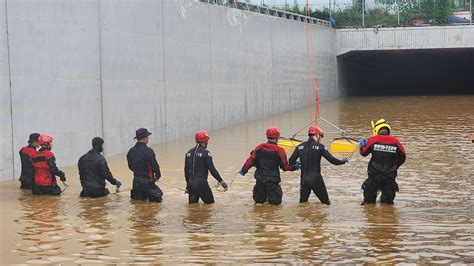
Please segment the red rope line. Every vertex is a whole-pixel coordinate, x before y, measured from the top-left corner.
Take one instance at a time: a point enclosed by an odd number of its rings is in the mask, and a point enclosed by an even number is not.
[[[311,99],[310,95],[311,91],[311,86],[314,80],[315,102],[315,110],[314,117],[315,125],[318,125],[319,115],[319,101],[320,101],[318,92],[318,82],[316,72],[316,64],[314,61],[313,43],[311,25],[311,21],[309,18],[311,16],[309,4],[309,0],[306,0],[306,6],[305,10],[307,18],[306,21],[306,27],[307,49],[307,54],[308,58],[307,63],[308,70],[307,77],[308,81],[307,90],[307,100],[308,112],[311,120],[311,111],[310,103]]]

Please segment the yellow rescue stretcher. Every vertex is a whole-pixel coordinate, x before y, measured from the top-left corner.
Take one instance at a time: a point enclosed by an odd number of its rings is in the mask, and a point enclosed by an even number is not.
[[[339,137],[341,138],[336,138],[331,141],[330,146],[330,151],[333,153],[353,153],[358,147],[358,142],[357,140],[345,137]]]
[[[278,143],[276,144],[282,148],[287,151],[290,151],[296,148],[296,146],[297,146],[302,143],[302,141],[292,138],[284,138],[282,137],[278,139]]]
[[[357,148],[358,146],[358,142],[357,140],[346,137],[339,137],[341,138],[336,138],[331,141],[330,146],[330,151],[333,153],[350,153],[354,152]],[[278,142],[278,146],[282,148],[287,151],[291,151],[297,147],[295,146],[297,146],[302,143],[302,141],[292,138],[279,138]]]

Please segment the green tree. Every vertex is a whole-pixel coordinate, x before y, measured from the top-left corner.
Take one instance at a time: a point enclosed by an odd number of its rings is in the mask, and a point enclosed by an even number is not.
[[[311,17],[324,20],[329,20],[330,16],[330,14],[329,9],[325,8],[323,10],[319,10],[317,9],[311,13]]]

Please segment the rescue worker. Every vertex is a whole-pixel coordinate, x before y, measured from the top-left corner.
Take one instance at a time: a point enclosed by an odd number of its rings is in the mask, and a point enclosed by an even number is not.
[[[282,201],[282,197],[283,193],[280,184],[280,173],[279,168],[285,171],[294,171],[298,169],[298,167],[289,165],[285,151],[276,144],[280,136],[279,128],[275,127],[269,127],[266,131],[267,143],[260,144],[252,151],[250,156],[246,161],[240,171],[240,175],[244,176],[253,165],[256,169],[254,176],[256,180],[256,183],[253,190],[253,198],[256,204],[268,202],[273,205],[280,205]]]
[[[113,185],[114,185],[119,189],[121,185],[120,181],[114,178],[110,171],[106,160],[102,154],[103,150],[104,140],[99,137],[92,138],[92,149],[79,158],[78,164],[80,179],[82,187],[83,188],[80,194],[80,197],[91,197],[93,198],[106,196],[110,193],[106,186],[105,180],[109,181]]]
[[[34,184],[32,187],[32,193],[35,195],[61,195],[61,190],[56,181],[56,176],[60,177],[60,180],[65,184],[66,178],[64,173],[57,168],[56,163],[56,159],[52,151],[51,152],[52,147],[53,137],[45,134],[41,134],[38,140],[40,147],[39,151],[34,154],[31,159],[35,171]]]
[[[319,142],[324,136],[323,130],[317,126],[311,126],[308,131],[309,140],[298,145],[295,149],[289,160],[289,164],[295,165],[299,162],[295,161],[299,158],[301,167],[300,196],[300,203],[308,202],[312,190],[322,204],[330,205],[330,201],[328,195],[324,181],[321,174],[321,158],[323,157],[332,164],[337,165],[341,165],[348,162],[347,157],[340,160],[332,156],[325,146]]]
[[[381,203],[392,204],[399,188],[396,180],[398,168],[405,162],[406,158],[405,150],[399,140],[390,134],[391,128],[388,122],[384,119],[380,119],[376,122],[372,121],[373,136],[368,139],[362,139],[359,141],[360,149],[360,155],[365,156],[372,154],[368,167],[368,178],[362,185],[364,200],[362,204],[371,203],[376,203],[377,194],[378,190],[382,192]]]
[[[162,202],[163,191],[154,183],[161,178],[160,168],[158,162],[157,162],[155,153],[152,148],[148,147],[150,132],[145,128],[137,129],[135,138],[138,142],[129,150],[127,154],[128,167],[134,174],[133,183],[133,187],[131,191],[131,199],[137,200],[158,202]]]
[[[19,153],[20,157],[21,165],[21,174],[19,180],[21,184],[20,188],[27,189],[31,189],[31,187],[34,183],[34,168],[31,162],[31,158],[36,152],[39,145],[38,141],[40,134],[38,133],[33,133],[29,135],[28,145],[20,149]]]
[[[227,190],[228,186],[222,178],[213,163],[212,155],[207,149],[208,142],[210,137],[207,131],[201,130],[196,132],[195,136],[196,146],[188,151],[185,156],[185,165],[184,169],[186,182],[187,186],[186,189],[189,194],[189,204],[198,203],[200,198],[205,204],[215,203],[214,198],[208,182],[208,173],[210,172],[212,176],[216,179],[225,190]]]

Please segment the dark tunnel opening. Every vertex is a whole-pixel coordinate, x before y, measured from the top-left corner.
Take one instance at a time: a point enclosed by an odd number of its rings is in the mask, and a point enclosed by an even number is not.
[[[439,49],[405,50],[365,51],[351,51],[338,57],[339,81],[341,86],[348,96],[380,96],[403,95],[429,95],[474,94],[474,48]]]

